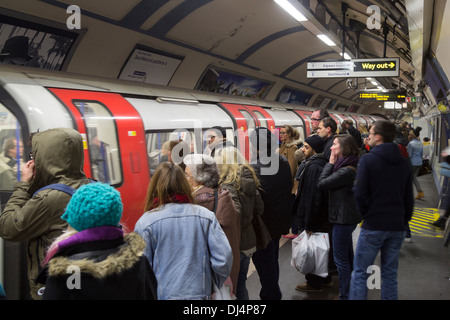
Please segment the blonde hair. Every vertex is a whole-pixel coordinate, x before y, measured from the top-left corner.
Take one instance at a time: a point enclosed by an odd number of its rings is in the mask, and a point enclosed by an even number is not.
[[[176,194],[186,196],[192,204],[194,200],[192,196],[192,189],[187,179],[183,170],[177,165],[170,162],[162,162],[157,168],[151,179],[148,189],[145,207],[145,212],[155,208],[157,208],[164,204],[172,202],[170,197]],[[154,203],[157,198],[157,204]]]
[[[260,186],[259,180],[254,170],[247,162],[238,149],[234,148],[224,148],[218,151],[215,157],[215,160],[220,172],[220,176],[219,185],[226,184],[231,184],[235,186],[238,191],[241,185],[240,181],[240,177],[243,170],[248,169],[251,173],[255,181],[257,188],[261,187]]]

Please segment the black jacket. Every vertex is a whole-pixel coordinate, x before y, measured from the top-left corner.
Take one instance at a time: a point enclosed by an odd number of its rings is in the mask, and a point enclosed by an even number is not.
[[[403,157],[397,144],[391,143],[384,143],[372,148],[370,152],[362,157],[359,162],[358,167],[355,187],[353,189],[358,208],[364,220],[362,228],[371,230],[392,231],[404,231],[406,223],[410,220],[413,212],[414,202],[412,183],[412,171],[407,159]]]
[[[355,140],[356,144],[357,144],[358,148],[360,148],[362,147],[362,143],[361,134],[355,127],[351,126],[348,129],[349,134],[352,135]]]
[[[261,170],[264,166],[268,169],[269,165],[263,165],[258,159],[256,164],[252,164],[253,167],[259,178],[262,191],[260,192],[264,205],[264,210],[262,218],[269,232],[273,239],[277,239],[281,237],[281,235],[288,233],[292,221],[291,206],[291,200],[290,200],[292,184],[292,177],[289,163],[284,157],[277,155],[279,163],[278,169],[275,174],[267,175],[261,174]]]
[[[328,199],[327,192],[319,189],[317,185],[320,175],[327,161],[322,154],[317,154],[307,159],[303,160],[299,167],[295,178],[299,181],[299,185],[293,206],[294,214],[296,214],[300,222],[299,229],[315,232],[329,232],[328,211]]]
[[[352,189],[356,174],[356,168],[348,166],[339,169],[333,173],[334,165],[330,163],[327,163],[324,168],[319,178],[318,188],[322,190],[329,190],[329,222],[335,224],[358,224],[362,219],[355,202]]]
[[[145,299],[156,300],[157,280],[143,252],[146,243],[137,233],[130,233],[121,238],[76,244],[63,249],[50,259],[46,267],[47,275],[41,275],[40,282],[45,282],[44,300],[108,300]],[[79,269],[79,280],[76,274]],[[75,287],[69,288],[68,283]],[[75,285],[79,282],[79,288]]]

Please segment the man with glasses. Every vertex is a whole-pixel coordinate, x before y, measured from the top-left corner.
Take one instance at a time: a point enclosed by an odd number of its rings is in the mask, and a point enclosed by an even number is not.
[[[400,248],[404,240],[406,223],[411,219],[414,203],[412,184],[412,171],[408,162],[402,155],[397,145],[393,141],[396,135],[396,128],[393,122],[384,120],[375,122],[370,129],[368,140],[371,151],[360,159],[357,171],[356,182],[354,189],[354,196],[363,219],[363,223],[355,252],[354,265],[351,282],[349,300],[360,300],[367,299],[367,280],[377,254],[381,250],[381,299],[395,300],[398,298],[397,275]]]
[[[327,110],[325,109],[316,109],[311,115],[311,120],[312,134],[316,134],[319,124],[320,121],[326,117],[328,117],[330,116]]]

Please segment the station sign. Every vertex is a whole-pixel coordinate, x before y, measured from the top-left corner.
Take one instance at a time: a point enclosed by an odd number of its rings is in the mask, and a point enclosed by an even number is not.
[[[405,100],[406,96],[404,92],[403,93],[399,92],[385,92],[387,93],[379,92],[360,92],[359,95],[359,99],[361,99],[367,101],[390,101],[405,102]]]
[[[398,77],[400,74],[400,59],[398,58],[385,58],[363,59],[341,60],[321,61],[307,62],[307,78],[335,78],[382,77]]]

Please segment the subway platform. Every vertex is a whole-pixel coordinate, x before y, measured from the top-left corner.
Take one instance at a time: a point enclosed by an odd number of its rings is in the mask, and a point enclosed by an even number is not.
[[[425,198],[415,201],[415,207],[410,226],[412,233],[412,243],[403,243],[400,253],[398,276],[398,300],[450,300],[450,253],[449,248],[444,247],[443,230],[438,229],[429,224],[439,217],[439,212],[437,208],[439,201],[439,195],[433,179],[433,173],[418,178],[425,193]],[[339,296],[338,283],[338,276],[333,274],[333,287],[325,288],[319,293],[308,293],[295,290],[295,286],[306,281],[304,275],[300,273],[290,264],[291,258],[292,240],[281,238],[280,242],[279,261],[280,270],[279,285],[281,289],[283,300],[334,300]],[[258,274],[251,263],[248,274],[247,287],[250,300],[259,300],[260,284]],[[379,300],[382,291],[378,289],[370,289],[368,293],[368,300]],[[353,234],[353,243],[355,248],[359,234],[360,229],[358,225]],[[380,266],[379,254],[374,264]]]

